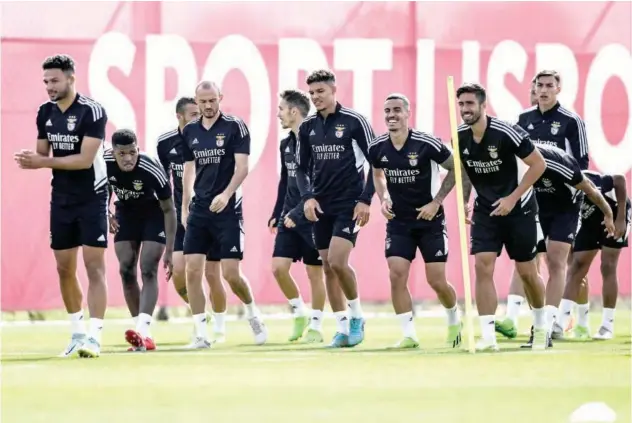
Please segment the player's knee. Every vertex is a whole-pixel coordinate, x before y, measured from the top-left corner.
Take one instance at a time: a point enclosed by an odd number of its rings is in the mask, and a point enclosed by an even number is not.
[[[329,257],[328,264],[329,262],[329,266],[335,275],[339,275],[344,274],[348,267],[348,265],[344,260],[334,257],[335,258]]]
[[[76,274],[76,268],[69,262],[58,262],[57,265],[57,271],[60,279],[63,280],[67,279],[74,278]]]
[[[222,268],[222,276],[231,286],[232,287],[237,285],[241,283],[241,278],[240,273],[238,268],[233,268],[229,266],[227,266]]]
[[[173,267],[173,272],[174,278],[178,279],[181,278],[185,277],[185,267],[184,260],[174,260]]]
[[[285,277],[289,275],[290,268],[290,264],[286,263],[287,262],[282,262],[275,260],[273,260],[272,267],[272,271],[275,278],[277,279]]]
[[[152,283],[157,282],[157,267],[155,263],[147,264],[143,265],[141,262],[141,277],[143,281],[143,283]]]
[[[105,268],[101,262],[94,261],[86,262],[86,271],[88,279],[90,283],[101,283],[101,282],[105,283]]]
[[[611,277],[616,274],[617,268],[617,261],[610,257],[606,257],[602,254],[600,267],[601,273],[604,278]]]
[[[494,268],[494,260],[489,260],[478,258],[475,263],[475,272],[477,277],[477,281],[483,278],[489,278],[493,276]]]
[[[407,270],[397,266],[390,266],[389,271],[389,276],[391,284],[391,289],[394,290],[402,289],[406,287],[408,271]]]
[[[129,284],[136,283],[136,276],[137,278],[136,269],[132,264],[128,265],[120,265],[119,269],[119,273],[124,286]]]

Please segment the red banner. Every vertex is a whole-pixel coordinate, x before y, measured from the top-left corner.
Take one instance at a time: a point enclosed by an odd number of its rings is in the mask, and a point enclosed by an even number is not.
[[[192,95],[196,83],[203,78],[214,79],[224,87],[223,111],[243,117],[252,132],[251,172],[244,186],[246,249],[243,267],[259,303],[284,302],[270,270],[273,239],[265,227],[275,199],[278,173],[278,140],[283,136],[275,117],[279,89],[302,87],[306,72],[318,67],[331,67],[339,77],[339,101],[367,115],[377,133],[384,131],[382,100],[392,91],[402,92],[411,97],[415,127],[449,139],[446,77],[453,74],[457,84],[466,80],[482,82],[488,89],[490,113],[512,120],[527,104],[530,79],[539,68],[559,69],[564,79],[560,102],[584,117],[587,127],[592,167],[603,172],[627,174],[629,185],[632,162],[632,108],[631,5],[627,3],[349,3],[319,4],[318,10],[336,10],[316,20],[303,3],[92,3],[4,3],[2,21],[2,275],[2,309],[7,310],[62,308],[52,252],[49,248],[50,171],[20,171],[11,160],[14,150],[35,147],[35,116],[38,105],[47,99],[41,80],[41,61],[48,55],[64,52],[76,59],[78,90],[104,104],[109,116],[108,133],[122,126],[136,130],[151,152],[160,132],[175,127],[174,101],[181,95]],[[374,203],[371,222],[361,232],[352,259],[365,301],[389,301],[390,292],[386,262],[383,256],[385,223]],[[462,275],[454,193],[446,202],[450,242],[449,279],[462,294]],[[107,249],[110,306],[124,305],[114,248]],[[417,299],[435,298],[424,279],[423,260],[416,259],[410,281],[412,292]],[[495,268],[499,295],[506,295],[512,265],[504,254]],[[629,295],[631,272],[630,249],[623,250],[619,270],[621,294]],[[600,293],[599,261],[591,268],[592,294]],[[307,297],[308,283],[299,264],[293,271]],[[554,18],[554,25],[535,26],[544,17]],[[179,303],[170,287],[169,303]],[[73,25],[58,25],[72,15]],[[85,272],[80,265],[79,275],[85,287]]]

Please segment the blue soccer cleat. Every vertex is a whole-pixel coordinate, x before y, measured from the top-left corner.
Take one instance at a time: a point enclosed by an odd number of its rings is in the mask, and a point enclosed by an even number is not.
[[[349,336],[339,332],[337,332],[334,336],[331,343],[328,346],[328,348],[343,348],[349,346]]]
[[[364,327],[365,321],[361,318],[350,318],[350,333],[348,339],[348,346],[353,347],[361,343],[364,339]]]

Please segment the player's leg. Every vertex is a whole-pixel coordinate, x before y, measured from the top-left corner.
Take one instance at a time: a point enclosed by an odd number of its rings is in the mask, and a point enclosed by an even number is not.
[[[305,337],[306,342],[311,343],[318,343],[323,342],[322,327],[324,316],[324,308],[326,300],[326,292],[322,262],[319,258],[316,250],[313,251],[318,256],[314,259],[310,260],[303,255],[307,276],[310,284],[311,302],[311,307],[312,311],[310,321],[309,328]]]
[[[120,240],[117,233],[114,245],[115,252],[119,265],[119,273],[122,284],[124,297],[126,304],[135,324],[137,323],[140,303],[140,287],[137,278],[137,266],[140,250],[140,244],[138,241],[124,240]]]
[[[91,358],[100,356],[101,337],[103,326],[103,321],[107,306],[107,292],[105,255],[109,227],[107,211],[107,196],[98,199],[81,207],[80,226],[82,245],[82,254],[88,280],[88,288],[87,299],[90,316],[90,321],[87,340],[81,347],[78,352],[81,357]]]
[[[614,332],[614,327],[615,311],[618,294],[618,283],[617,270],[621,249],[604,246],[601,253],[601,272],[603,284],[602,287],[602,299],[603,303],[602,322],[598,331],[592,338],[601,340],[612,339]]]
[[[173,272],[172,277],[175,290],[183,301],[188,304],[188,297],[186,287],[186,274],[185,261],[183,253],[185,230],[182,224],[180,222],[178,225],[174,247],[174,252],[172,256],[173,268]]]
[[[227,301],[226,290],[221,278],[221,267],[220,262],[221,256],[219,247],[219,243],[215,243],[207,255],[205,267],[205,275],[209,289],[209,298],[213,314],[213,343],[221,343],[225,342],[226,330],[226,319]]]

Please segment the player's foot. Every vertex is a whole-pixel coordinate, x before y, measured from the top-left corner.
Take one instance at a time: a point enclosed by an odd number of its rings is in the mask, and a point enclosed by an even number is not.
[[[215,343],[225,343],[226,339],[225,334],[217,332],[213,334],[212,342]]]
[[[334,336],[331,343],[328,346],[328,348],[341,348],[348,347],[349,345],[349,336],[341,333],[337,332]]]
[[[211,344],[207,339],[200,337],[196,337],[192,342],[185,347],[187,349],[206,349],[211,348]]]
[[[293,331],[291,335],[288,339],[291,343],[298,340],[304,335],[305,330],[308,326],[310,321],[309,317],[305,316],[298,316],[293,318],[294,322]]]
[[[461,323],[456,325],[449,325],[448,328],[447,345],[453,348],[459,347],[462,341],[462,336],[461,331],[462,327]]]
[[[573,316],[570,316],[567,326],[564,329],[565,332],[569,332],[573,329],[575,322],[575,320]]]
[[[553,325],[551,334],[551,338],[556,340],[563,339],[564,337],[564,330],[556,321]]]
[[[549,337],[546,329],[542,328],[543,329],[534,329],[533,333],[532,348],[534,350],[545,350],[548,346],[548,339]]]
[[[477,342],[476,347],[476,351],[482,352],[487,351],[489,351],[494,352],[499,351],[499,347],[495,341],[490,341],[483,339],[481,339]]]
[[[575,340],[586,341],[591,339],[590,335],[590,331],[588,327],[578,325],[573,328],[574,338]]]
[[[613,339],[613,335],[612,331],[607,328],[603,326],[601,326],[597,333],[594,334],[592,338],[595,340],[608,340]]]
[[[510,339],[516,338],[517,334],[517,330],[512,320],[507,318],[503,320],[497,320],[495,323],[495,331]]]
[[[531,326],[530,335],[530,337],[527,343],[521,345],[520,348],[526,349],[530,349],[533,347],[534,337],[534,330],[533,326]],[[547,348],[552,348],[553,346],[552,339],[549,335],[547,338]]]
[[[100,344],[93,338],[91,337],[86,340],[78,350],[79,357],[84,358],[95,358],[100,356]]]
[[[323,336],[321,332],[314,329],[309,329],[306,334],[305,338],[305,342],[308,343],[322,343],[324,340]]]
[[[72,335],[71,340],[67,347],[57,357],[67,357],[71,356],[76,353],[86,340],[87,338],[85,334],[76,333]]]
[[[125,332],[125,340],[135,349],[132,351],[143,350],[147,350],[143,337],[136,331],[132,329],[130,329]],[[127,350],[130,351],[130,349]]]
[[[348,338],[348,346],[353,347],[359,344],[363,341],[364,337],[364,327],[365,323],[364,319],[360,318],[350,318],[350,324],[349,328],[350,332]]]
[[[260,345],[264,344],[267,340],[267,330],[265,325],[258,315],[254,317],[249,319],[249,323],[254,335],[255,339],[255,344]]]
[[[389,349],[411,349],[418,348],[420,343],[416,340],[410,337],[406,337],[404,338],[394,345],[388,348]]]

